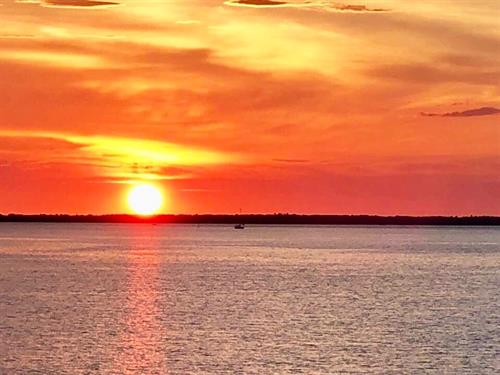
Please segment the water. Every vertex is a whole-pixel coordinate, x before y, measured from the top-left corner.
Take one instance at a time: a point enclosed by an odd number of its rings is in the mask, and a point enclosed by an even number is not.
[[[500,371],[500,228],[420,227],[249,227],[243,231],[235,231],[229,226],[212,226],[85,224],[0,224],[0,374],[412,374],[494,374]]]

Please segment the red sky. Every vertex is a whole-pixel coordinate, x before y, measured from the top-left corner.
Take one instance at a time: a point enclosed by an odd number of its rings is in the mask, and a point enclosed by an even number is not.
[[[497,0],[423,0],[418,2],[383,0],[345,2],[246,0],[133,0],[99,1],[74,0],[28,1],[0,0],[0,213],[104,213],[127,212],[124,195],[130,185],[147,180],[162,186],[168,197],[164,212],[184,213],[278,212],[360,214],[389,214],[500,215],[500,6]]]

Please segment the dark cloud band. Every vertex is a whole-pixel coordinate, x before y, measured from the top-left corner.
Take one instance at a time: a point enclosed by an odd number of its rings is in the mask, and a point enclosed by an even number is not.
[[[452,112],[439,114],[437,113],[428,113],[422,112],[421,115],[428,117],[465,117],[486,116],[500,114],[500,109],[492,107],[482,107],[482,108],[467,110],[459,112]]]

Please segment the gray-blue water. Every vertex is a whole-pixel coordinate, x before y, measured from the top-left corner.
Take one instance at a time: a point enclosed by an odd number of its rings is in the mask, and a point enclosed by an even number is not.
[[[424,374],[494,374],[500,372],[500,229],[484,227],[250,227],[240,232],[228,226],[133,225],[89,224],[0,224],[0,374]]]

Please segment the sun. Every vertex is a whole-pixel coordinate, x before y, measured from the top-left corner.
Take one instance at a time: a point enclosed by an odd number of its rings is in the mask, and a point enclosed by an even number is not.
[[[132,187],[128,193],[127,199],[130,209],[135,213],[139,215],[147,216],[152,215],[156,213],[160,210],[163,205],[164,200],[162,191],[157,187],[153,185],[149,184],[140,184]]]

